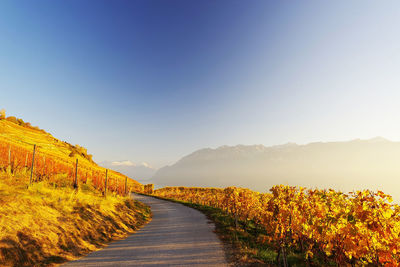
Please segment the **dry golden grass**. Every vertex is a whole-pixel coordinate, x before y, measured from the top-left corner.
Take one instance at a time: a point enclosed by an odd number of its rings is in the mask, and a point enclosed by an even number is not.
[[[133,232],[141,225],[150,219],[150,211],[148,207],[138,202],[128,198],[115,195],[110,195],[105,198],[92,189],[90,185],[84,185],[77,191],[67,187],[54,187],[45,182],[35,183],[27,189],[26,184],[20,181],[26,181],[26,177],[16,175],[12,176],[5,173],[0,173],[0,266],[42,266],[53,265],[77,258],[91,251],[99,249],[109,241],[122,238]]]
[[[39,131],[21,126],[6,120],[0,120],[0,138],[16,144],[31,149],[32,145],[29,144],[36,144],[41,147],[42,147],[45,152],[60,157],[67,157],[71,152],[69,147],[66,143],[62,142],[55,138],[51,134],[41,131]]]

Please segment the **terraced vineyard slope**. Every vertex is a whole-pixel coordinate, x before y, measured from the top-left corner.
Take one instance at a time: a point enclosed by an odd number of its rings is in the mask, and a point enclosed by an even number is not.
[[[98,190],[105,192],[105,187],[107,184],[107,191],[124,194],[130,191],[139,192],[143,191],[142,185],[136,181],[112,170],[108,170],[106,183],[106,169],[96,164],[85,148],[78,145],[72,145],[66,142],[61,141],[55,138],[50,134],[19,119],[12,117],[0,119],[0,170],[6,170],[10,173],[23,172],[29,173],[32,168],[33,153],[35,148],[35,156],[32,175],[32,181],[39,181],[46,180],[58,184],[74,184],[76,179],[77,185],[89,182]],[[77,160],[78,162],[78,172],[76,176]]]

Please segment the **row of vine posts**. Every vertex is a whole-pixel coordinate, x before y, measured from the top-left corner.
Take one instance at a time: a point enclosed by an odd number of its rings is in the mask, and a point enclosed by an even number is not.
[[[35,156],[37,148],[37,144],[33,144],[32,160],[30,170],[30,175],[28,187],[31,186],[34,181],[33,177],[34,173],[35,163]],[[78,157],[77,159],[76,157],[74,178],[73,187],[76,190],[78,190],[78,172],[79,164]],[[108,169],[107,170],[106,168],[105,173],[104,192],[103,193],[105,198],[107,195],[108,175]],[[126,176],[125,175],[124,195],[126,196],[128,193],[127,181],[128,177]],[[11,145],[9,146],[8,157],[8,165],[11,166]],[[25,165],[27,168],[27,160],[26,158]],[[153,191],[152,189],[151,192]]]

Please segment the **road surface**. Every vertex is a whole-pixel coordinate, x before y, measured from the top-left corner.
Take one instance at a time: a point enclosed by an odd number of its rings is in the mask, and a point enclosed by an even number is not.
[[[108,247],[92,253],[78,260],[62,265],[66,267],[95,266],[190,266],[194,265],[199,266],[228,266],[225,257],[222,244],[214,232],[214,226],[203,214],[198,211],[180,204],[140,195],[134,195],[134,198],[150,206],[153,213],[153,218],[151,222],[146,225],[134,234],[125,239],[111,243]]]

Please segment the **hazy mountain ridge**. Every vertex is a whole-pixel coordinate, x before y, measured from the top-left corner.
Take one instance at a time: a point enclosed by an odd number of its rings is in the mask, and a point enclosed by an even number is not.
[[[124,174],[130,177],[134,178],[138,180],[144,181],[151,178],[157,170],[145,162],[143,162],[139,164],[134,163],[128,160],[124,160],[122,161],[105,161],[98,163],[103,167],[108,168]]]
[[[184,157],[175,164],[159,169],[151,179],[157,186],[210,186],[215,187],[238,186],[246,187],[263,192],[275,184],[286,184],[302,186],[325,188],[333,188],[346,191],[357,189],[369,188],[374,190],[380,189],[395,196],[397,192],[396,187],[400,189],[400,142],[393,142],[380,137],[364,140],[359,139],[343,142],[318,142],[302,145],[291,143],[276,146],[266,147],[262,145],[253,145],[223,146],[215,149],[207,148],[196,151],[189,155]]]

